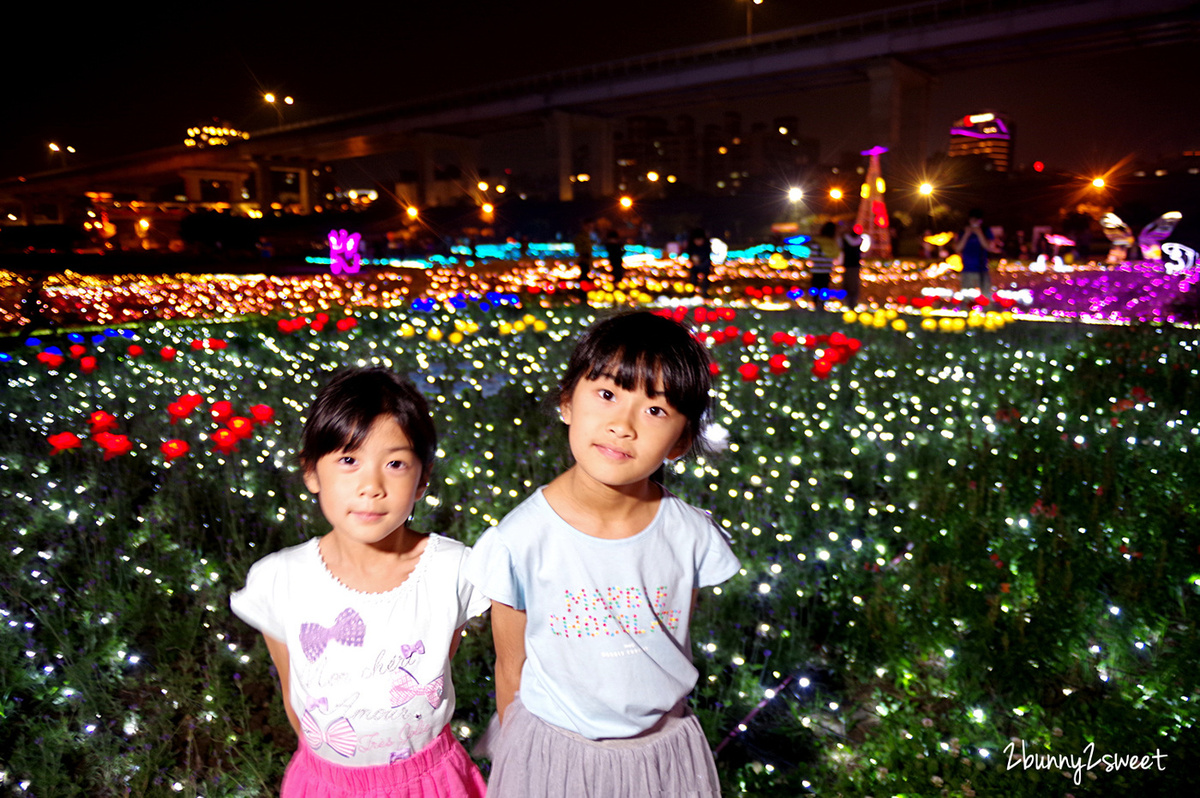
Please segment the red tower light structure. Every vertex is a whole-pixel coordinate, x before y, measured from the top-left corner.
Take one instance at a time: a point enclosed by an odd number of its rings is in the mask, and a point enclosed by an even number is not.
[[[869,236],[870,246],[867,253],[870,258],[889,259],[892,255],[889,217],[884,200],[886,185],[881,172],[880,155],[887,152],[888,148],[881,146],[876,146],[859,153],[870,158],[865,181],[860,192],[861,197],[856,220],[857,225],[864,235]]]

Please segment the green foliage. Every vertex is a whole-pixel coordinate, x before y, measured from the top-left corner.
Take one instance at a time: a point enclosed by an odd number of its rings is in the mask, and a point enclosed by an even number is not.
[[[702,597],[691,631],[700,678],[692,703],[714,746],[727,795],[1104,795],[1183,788],[1196,748],[1200,499],[1197,494],[1197,338],[1191,331],[1017,324],[996,333],[945,334],[850,328],[823,314],[742,310],[734,322],[759,340],[713,346],[719,368],[714,420],[730,431],[731,448],[715,457],[677,463],[668,487],[713,514],[730,533],[744,572]],[[456,312],[369,311],[351,331],[280,333],[271,321],[153,325],[133,331],[147,351],[173,345],[179,358],[128,357],[119,337],[90,347],[100,366],[87,376],[69,362],[49,372],[28,349],[0,367],[7,386],[0,403],[0,490],[6,498],[5,556],[0,568],[0,792],[41,796],[271,796],[294,745],[262,640],[228,610],[228,596],[259,557],[324,530],[291,462],[304,410],[327,371],[342,364],[379,362],[411,375],[431,399],[442,440],[431,499],[418,510],[417,524],[469,542],[566,465],[565,443],[546,401],[574,338],[592,317],[580,309],[533,309],[547,329],[502,336],[497,326],[527,313],[506,307],[485,314],[473,306]],[[472,624],[455,661],[456,731],[478,738],[492,714],[490,634],[483,620]],[[276,417],[228,455],[213,452],[208,404],[174,425],[165,407],[187,392],[232,401],[239,415],[262,402]],[[862,351],[823,382],[808,373],[809,350],[770,344],[770,333],[819,334],[838,330],[862,337]],[[1055,769],[1022,765],[1021,744],[1032,755],[1166,754],[1165,770],[1081,770],[1079,786]],[[106,410],[135,444],[132,454],[109,458],[87,437],[89,413]],[[425,337],[433,326],[448,334],[457,319],[481,326],[458,345]],[[66,430],[85,438],[82,446],[50,457],[46,437]],[[169,437],[188,441],[192,452],[167,466],[157,447]],[[772,375],[765,359],[787,352],[791,369]],[[757,382],[737,376],[743,361],[764,366]],[[226,349],[191,349],[191,340],[224,338]]]

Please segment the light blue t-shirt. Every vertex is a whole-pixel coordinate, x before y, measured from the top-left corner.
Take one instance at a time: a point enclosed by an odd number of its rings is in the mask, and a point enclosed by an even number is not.
[[[614,540],[593,537],[573,528],[552,510],[540,488],[479,539],[464,573],[487,597],[526,612],[525,661],[520,684],[520,700],[530,712],[549,723],[591,739],[628,738],[650,728],[692,690],[699,675],[691,660],[689,629],[692,590],[721,583],[738,572],[740,566],[726,537],[705,513],[666,493],[650,526],[632,537]]]

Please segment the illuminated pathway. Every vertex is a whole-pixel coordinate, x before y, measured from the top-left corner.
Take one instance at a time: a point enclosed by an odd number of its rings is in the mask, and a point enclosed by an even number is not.
[[[390,307],[417,300],[449,301],[457,295],[473,301],[490,293],[515,294],[525,303],[552,304],[578,301],[577,269],[571,262],[552,258],[474,261],[464,256],[460,260],[439,262],[385,261],[354,275],[261,275],[85,276],[69,273],[47,277],[41,293],[47,324],[60,327],[124,325],[148,320],[211,319],[261,315],[300,315],[324,311]],[[1157,262],[1050,267],[1002,261],[992,269],[997,293],[985,307],[957,295],[958,275],[945,264],[898,260],[863,269],[859,313],[870,313],[877,324],[882,310],[888,323],[908,313],[971,322],[971,309],[981,324],[987,311],[1007,311],[1010,318],[1126,323],[1132,321],[1195,323],[1200,268],[1170,272]],[[815,305],[807,294],[809,261],[776,255],[714,264],[709,304],[772,309]],[[626,279],[618,286],[610,285],[608,266],[596,265],[588,299],[594,306],[699,302],[684,261],[643,254],[626,258]],[[0,329],[14,333],[26,321],[20,311],[29,287],[24,277],[0,271]],[[841,310],[835,296],[826,308]],[[841,279],[835,269],[835,295]]]

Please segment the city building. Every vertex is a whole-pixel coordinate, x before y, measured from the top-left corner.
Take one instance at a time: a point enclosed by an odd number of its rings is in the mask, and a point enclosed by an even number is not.
[[[992,112],[982,112],[957,119],[951,124],[948,157],[975,157],[984,161],[984,168],[998,172],[1007,172],[1011,169],[1014,140],[1012,123],[1003,115]]]

